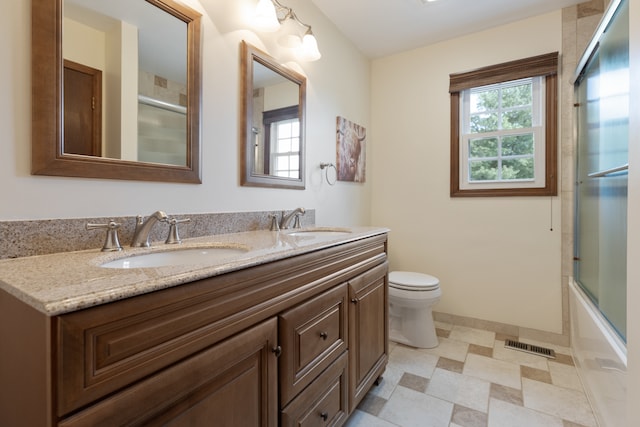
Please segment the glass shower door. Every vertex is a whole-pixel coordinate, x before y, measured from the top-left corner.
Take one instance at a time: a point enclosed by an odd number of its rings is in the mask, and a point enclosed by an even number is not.
[[[626,266],[628,139],[629,87],[628,4],[623,1],[609,26],[602,35],[576,83],[578,132],[578,152],[577,169],[575,255],[574,275],[576,280],[622,338],[626,341]]]

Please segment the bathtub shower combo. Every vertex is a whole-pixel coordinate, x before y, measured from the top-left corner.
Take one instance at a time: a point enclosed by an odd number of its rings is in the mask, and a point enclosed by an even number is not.
[[[577,120],[577,154],[575,194],[574,278],[570,284],[571,342],[579,372],[601,426],[625,425],[626,363],[626,281],[628,148],[629,88],[629,29],[628,0],[613,0],[606,12],[576,71],[575,90],[575,116]]]

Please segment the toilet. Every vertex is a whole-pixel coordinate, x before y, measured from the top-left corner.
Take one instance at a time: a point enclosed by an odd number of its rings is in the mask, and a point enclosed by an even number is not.
[[[432,314],[432,308],[441,298],[441,291],[438,278],[427,274],[403,271],[391,271],[389,275],[389,317],[390,321],[389,340],[419,348],[432,348],[439,345]]]

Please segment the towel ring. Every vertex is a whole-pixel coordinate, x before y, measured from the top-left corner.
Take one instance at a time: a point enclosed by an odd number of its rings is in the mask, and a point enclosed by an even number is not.
[[[325,174],[325,178],[328,184],[332,186],[336,183],[337,179],[337,170],[336,166],[332,163],[320,163],[320,167],[322,171],[324,169],[326,168]],[[329,178],[328,173],[329,168],[333,168],[335,172],[335,177],[332,183]]]

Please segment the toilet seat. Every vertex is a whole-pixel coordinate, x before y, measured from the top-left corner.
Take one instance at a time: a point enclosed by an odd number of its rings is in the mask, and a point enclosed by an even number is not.
[[[439,288],[439,279],[433,276],[426,274],[413,272],[399,271],[394,271],[389,274],[389,286],[398,289],[409,291],[431,291]]]

